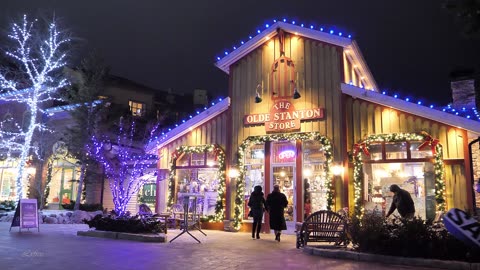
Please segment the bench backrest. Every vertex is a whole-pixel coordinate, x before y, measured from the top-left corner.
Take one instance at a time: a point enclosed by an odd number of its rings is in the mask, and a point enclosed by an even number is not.
[[[302,231],[308,232],[309,237],[316,238],[338,238],[340,233],[345,231],[346,225],[346,221],[343,217],[336,213],[331,211],[324,210],[320,210],[310,215],[304,222],[302,227]]]

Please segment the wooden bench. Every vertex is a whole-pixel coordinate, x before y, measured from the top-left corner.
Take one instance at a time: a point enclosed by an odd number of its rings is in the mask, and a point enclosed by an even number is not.
[[[320,242],[333,243],[337,246],[343,245],[343,246],[347,244],[346,237],[346,231],[347,223],[345,218],[334,212],[325,210],[321,210],[314,213],[307,217],[307,218],[301,225],[299,230],[297,230],[297,240],[296,247],[298,248],[306,246],[309,242]]]

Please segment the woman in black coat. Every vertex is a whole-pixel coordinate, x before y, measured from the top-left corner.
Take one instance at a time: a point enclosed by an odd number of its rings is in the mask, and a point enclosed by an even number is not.
[[[255,239],[255,231],[256,233],[256,239],[260,239],[259,232],[260,234],[261,229],[263,214],[265,207],[265,201],[264,194],[262,191],[262,187],[260,186],[255,186],[254,188],[254,192],[251,193],[249,200],[248,205],[250,208],[250,213],[249,215],[253,217],[252,236],[253,239]]]
[[[275,185],[273,191],[267,197],[266,203],[270,218],[270,228],[274,230],[275,234],[275,240],[280,242],[281,230],[287,230],[284,214],[284,208],[286,208],[288,204],[288,200],[284,194],[280,192],[280,189],[278,185]]]

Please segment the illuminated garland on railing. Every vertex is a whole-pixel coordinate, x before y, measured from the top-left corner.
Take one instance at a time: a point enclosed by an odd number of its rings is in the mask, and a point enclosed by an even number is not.
[[[207,217],[209,222],[219,222],[224,220],[225,215],[225,211],[224,207],[225,203],[225,175],[226,171],[225,158],[225,152],[217,145],[204,145],[202,146],[183,146],[177,147],[174,153],[172,153],[171,160],[169,176],[168,191],[168,199],[167,203],[168,207],[172,207],[173,203],[175,188],[175,184],[176,162],[179,156],[185,153],[186,154],[197,153],[214,152],[219,164],[218,176],[219,182],[218,192],[216,204],[215,209],[215,215]]]
[[[309,133],[276,134],[272,135],[256,136],[248,137],[239,147],[238,158],[239,174],[238,179],[236,182],[236,193],[233,225],[235,229],[239,230],[243,219],[244,212],[243,199],[245,192],[245,173],[244,158],[246,149],[251,145],[264,143],[270,141],[295,141],[299,140],[303,141],[308,140],[317,140],[322,144],[325,152],[326,160],[325,166],[327,194],[327,209],[330,210],[333,205],[333,200],[332,179],[330,170],[330,166],[332,161],[332,146],[330,140],[316,132]]]
[[[433,139],[429,134],[425,132],[419,133],[397,133],[389,134],[371,135],[359,144],[355,144],[353,153],[354,173],[354,216],[361,218],[364,212],[363,205],[361,199],[363,176],[364,178],[363,170],[362,153],[369,155],[368,149],[371,143],[376,142],[391,142],[414,141],[424,141],[418,148],[421,149],[428,145],[432,149],[432,153],[434,157],[435,183],[435,198],[438,211],[445,211],[446,206],[445,201],[445,191],[444,172],[443,159],[442,161],[443,152],[442,148],[437,139]]]

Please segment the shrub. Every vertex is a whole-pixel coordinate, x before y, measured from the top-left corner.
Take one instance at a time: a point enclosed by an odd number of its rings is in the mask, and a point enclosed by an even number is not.
[[[103,211],[103,207],[102,204],[80,204],[80,208],[79,210],[91,212],[94,211],[99,211],[97,210]],[[66,210],[73,210],[75,205],[75,201],[70,201],[70,203],[68,204],[62,204],[62,207]]]
[[[16,207],[16,202],[14,201],[4,201],[0,202],[0,210],[10,211],[15,209]]]
[[[361,220],[354,218],[349,225],[349,235],[356,250],[363,252],[380,254],[397,256],[431,258],[480,262],[480,251],[467,246],[455,238],[444,228],[443,224],[437,224],[433,225],[431,221],[425,221],[420,218],[406,219],[399,218],[388,221],[381,215],[373,213],[365,213]]]
[[[128,215],[119,217],[112,215],[105,216],[97,215],[93,219],[89,221],[85,219],[82,221],[85,223],[91,228],[95,228],[97,230],[118,232],[137,233],[161,233],[165,232],[165,224],[158,220],[155,215],[129,216]]]

